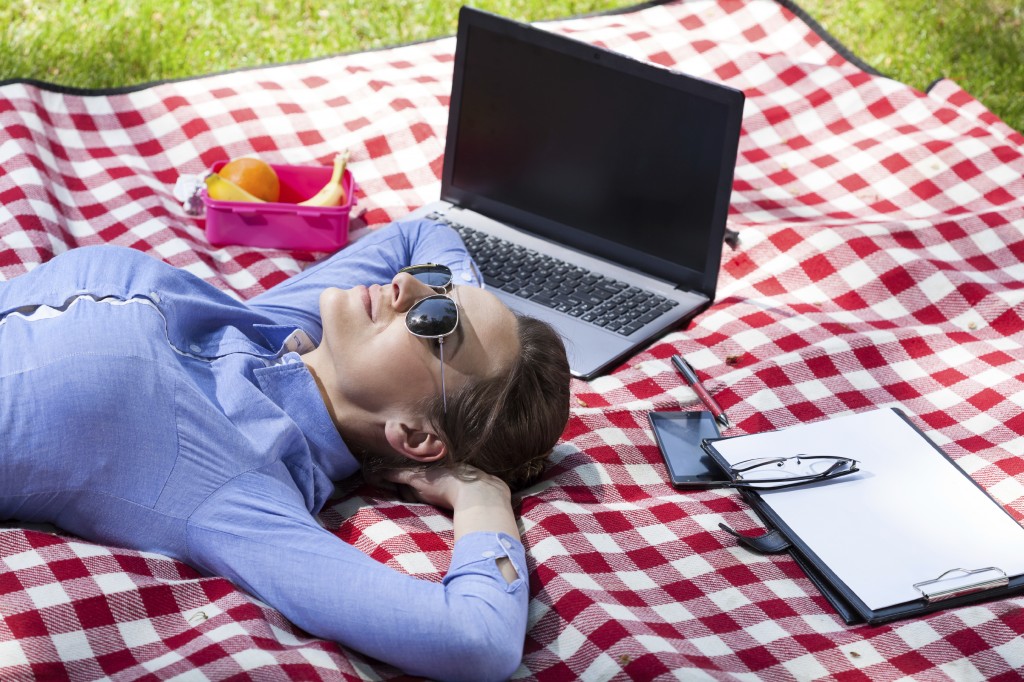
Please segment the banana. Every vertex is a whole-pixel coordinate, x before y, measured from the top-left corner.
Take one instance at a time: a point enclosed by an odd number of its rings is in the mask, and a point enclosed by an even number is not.
[[[320,207],[334,207],[342,204],[347,200],[342,180],[349,156],[350,151],[346,150],[342,153],[335,156],[331,178],[318,193],[309,199],[298,203],[299,206]]]
[[[211,199],[223,201],[265,203],[265,202],[232,182],[227,180],[215,173],[212,173],[205,178],[208,194]]]

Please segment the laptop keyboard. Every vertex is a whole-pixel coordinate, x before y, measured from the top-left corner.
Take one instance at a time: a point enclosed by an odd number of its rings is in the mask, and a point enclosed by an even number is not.
[[[447,223],[459,233],[480,269],[487,286],[499,289],[625,336],[630,335],[679,303],[655,293],[590,271],[561,260],[451,221],[437,215],[431,217]]]

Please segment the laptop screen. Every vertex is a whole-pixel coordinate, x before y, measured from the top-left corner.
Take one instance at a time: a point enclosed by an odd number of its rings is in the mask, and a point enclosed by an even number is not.
[[[478,12],[462,10],[441,198],[542,236],[689,288],[714,293],[731,188],[743,95],[737,91],[625,57],[559,35]]]

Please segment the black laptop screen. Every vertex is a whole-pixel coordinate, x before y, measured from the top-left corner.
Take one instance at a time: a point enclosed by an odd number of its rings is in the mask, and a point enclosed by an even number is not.
[[[720,250],[709,251],[710,240],[721,242],[731,186],[739,121],[735,98],[742,108],[742,94],[515,23],[509,32],[470,24],[461,31],[453,104],[445,166],[445,192],[459,204],[569,245],[696,289],[715,288]]]

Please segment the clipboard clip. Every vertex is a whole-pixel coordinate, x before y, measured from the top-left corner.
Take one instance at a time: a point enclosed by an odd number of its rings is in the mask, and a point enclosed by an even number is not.
[[[912,586],[919,591],[928,603],[938,602],[944,600],[990,589],[1008,586],[1009,579],[1005,572],[997,567],[985,567],[971,570],[961,568],[951,569],[933,579],[916,583]]]

